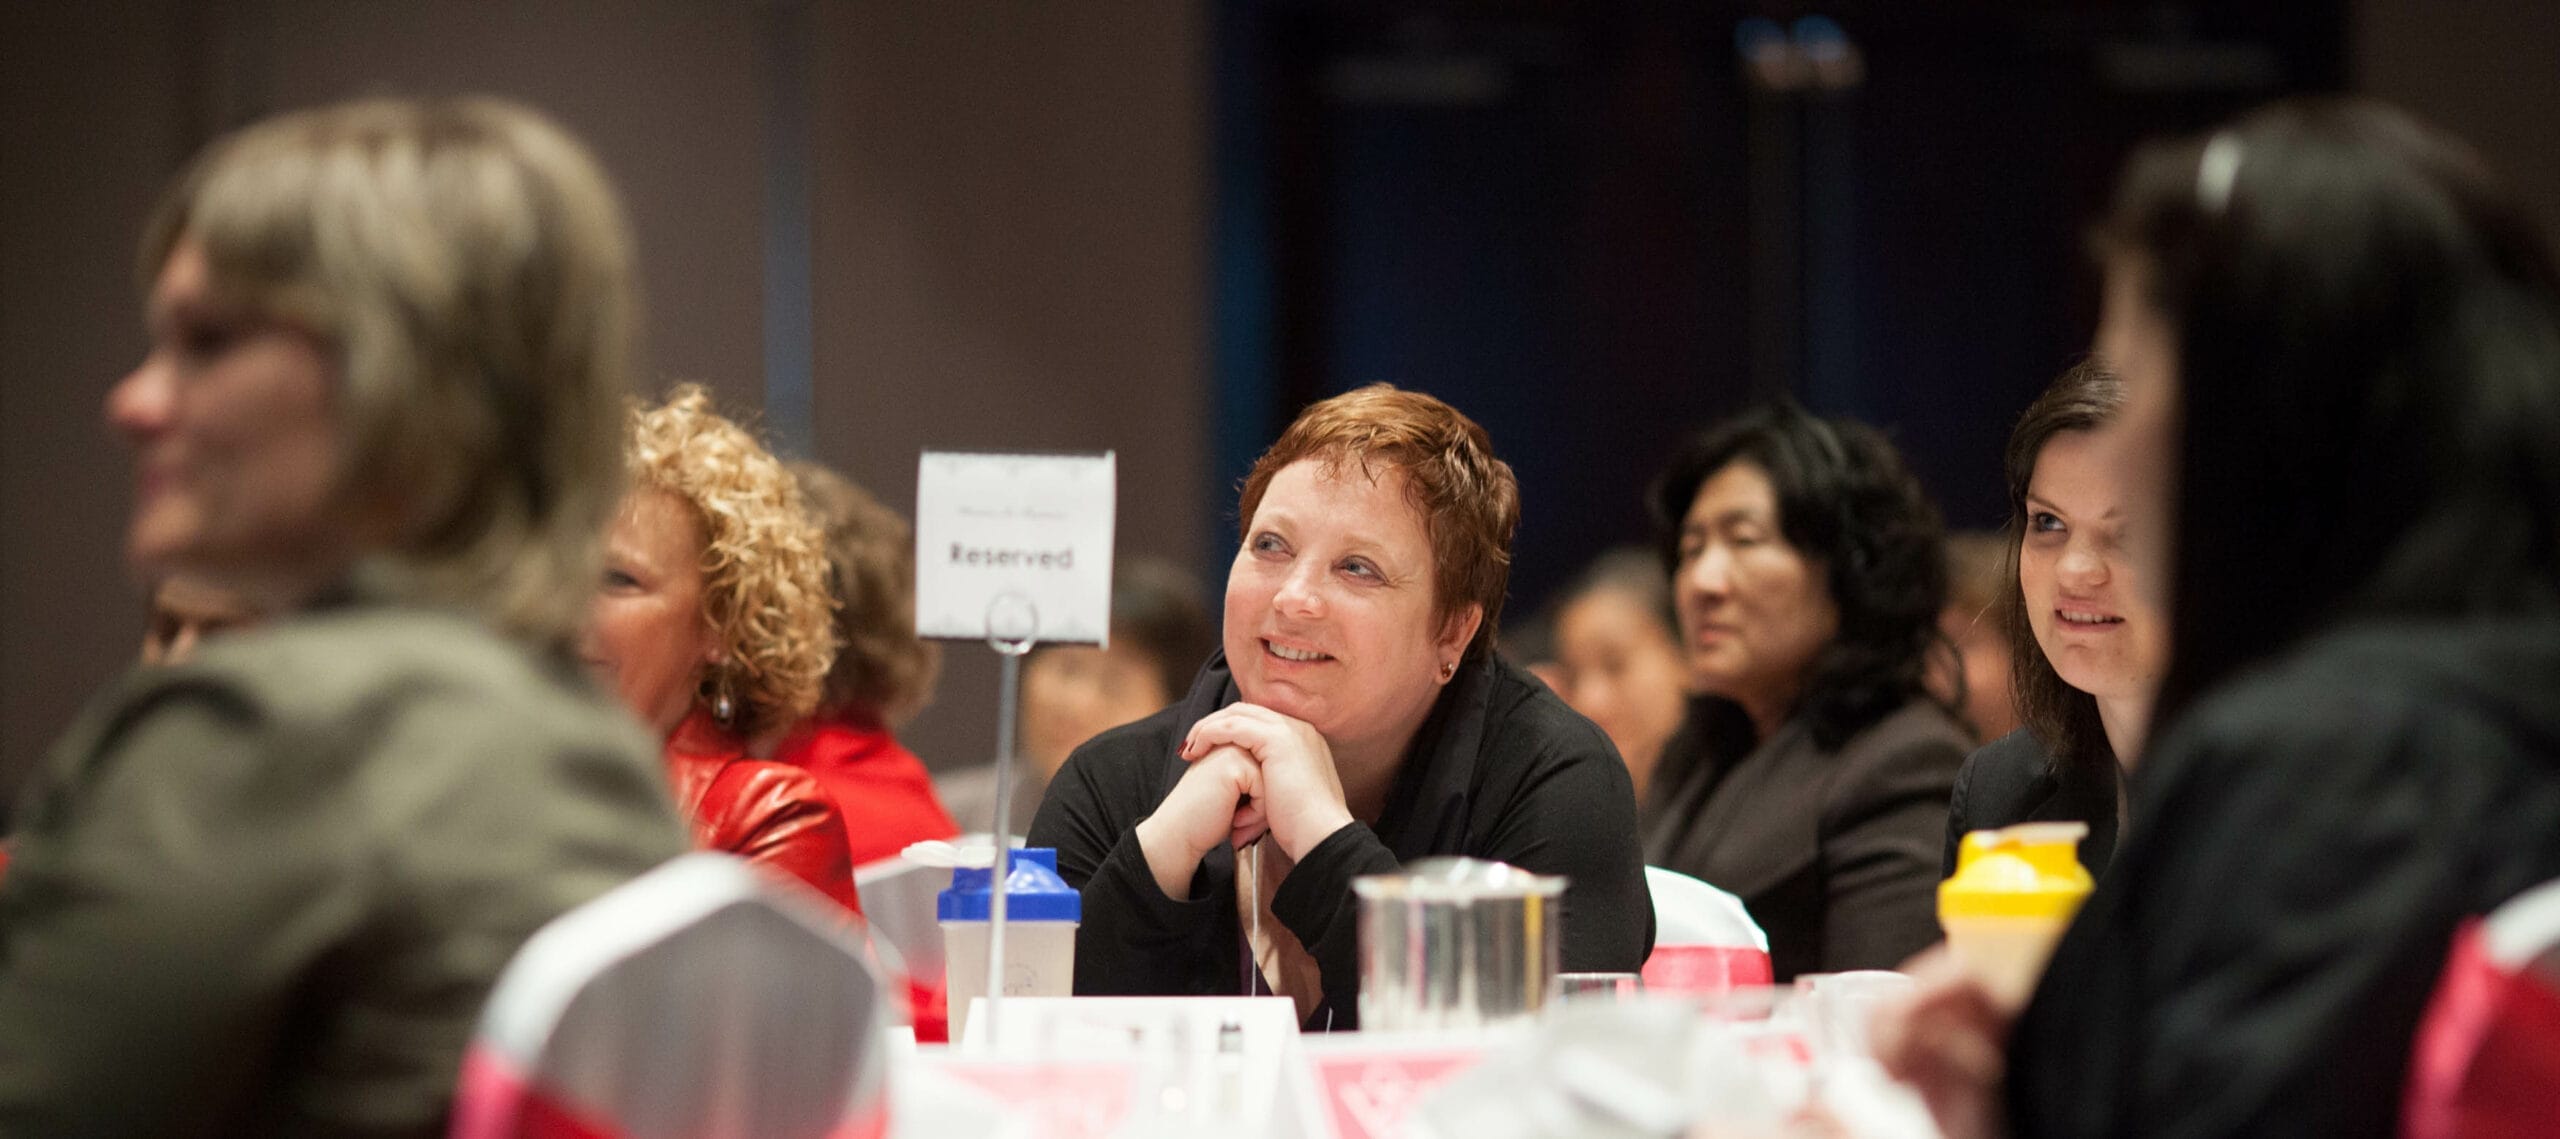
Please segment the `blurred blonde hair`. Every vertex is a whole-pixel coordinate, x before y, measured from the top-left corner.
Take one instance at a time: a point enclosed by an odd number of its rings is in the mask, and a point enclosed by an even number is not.
[[[911,715],[930,699],[939,665],[938,648],[918,637],[914,623],[915,568],[911,526],[904,517],[843,476],[814,462],[788,464],[815,519],[822,525],[830,567],[830,584],[836,604],[835,631],[840,647],[825,683],[821,706],[827,710],[854,713],[894,725]]]
[[[814,708],[836,650],[824,534],[804,508],[796,480],[748,430],[715,412],[709,394],[697,384],[681,384],[656,406],[632,406],[626,469],[635,490],[664,490],[688,504],[702,524],[707,543],[701,558],[703,615],[724,653],[706,672],[701,700],[727,693],[736,705],[727,727],[749,738],[807,716]]]
[[[140,249],[145,288],[182,241],[202,248],[218,298],[303,327],[331,345],[339,371],[338,416],[347,461],[336,493],[373,527],[353,573],[364,594],[465,610],[525,642],[565,650],[585,617],[600,562],[600,536],[619,496],[616,417],[634,367],[636,315],[632,244],[618,199],[595,159],[564,130],[524,107],[486,99],[362,101],[282,115],[228,136],[203,152],[160,203]]]

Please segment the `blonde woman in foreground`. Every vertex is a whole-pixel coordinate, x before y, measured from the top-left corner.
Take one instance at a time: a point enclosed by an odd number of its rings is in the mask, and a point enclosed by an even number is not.
[[[154,1134],[441,1135],[462,1051],[496,975],[527,936],[550,919],[684,849],[649,739],[581,677],[571,648],[619,475],[616,424],[632,353],[631,249],[614,194],[591,158],[559,129],[520,107],[477,101],[355,103],[274,118],[213,144],[162,202],[142,246],[151,350],[108,397],[107,418],[137,453],[128,560],[145,579],[180,573],[245,597],[267,620],[204,645],[189,663],[139,668],[96,697],[35,776],[0,903],[0,1134],[58,1137]]]

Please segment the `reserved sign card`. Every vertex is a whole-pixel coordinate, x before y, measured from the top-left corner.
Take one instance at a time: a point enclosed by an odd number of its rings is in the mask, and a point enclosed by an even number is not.
[[[1114,454],[1033,454],[927,451],[920,458],[916,515],[917,627],[922,636],[982,640],[993,636],[1008,640],[1107,645],[1115,513],[1116,462]]]

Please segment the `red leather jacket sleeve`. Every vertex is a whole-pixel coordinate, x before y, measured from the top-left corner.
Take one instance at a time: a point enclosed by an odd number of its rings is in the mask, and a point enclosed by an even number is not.
[[[836,807],[815,779],[801,770],[777,763],[741,759],[726,766],[707,789],[693,823],[697,843],[705,848],[730,852],[793,876],[858,916],[861,911],[853,881],[844,825]]]
[[[743,743],[699,711],[670,735],[665,756],[670,786],[696,848],[735,854],[788,875],[858,916],[861,912],[852,874],[845,827],[840,814],[817,779],[790,765],[746,758]]]

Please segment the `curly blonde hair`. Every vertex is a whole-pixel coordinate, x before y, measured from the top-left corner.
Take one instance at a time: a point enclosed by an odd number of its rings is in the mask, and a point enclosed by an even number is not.
[[[633,488],[663,490],[688,503],[701,522],[707,543],[701,559],[704,616],[722,650],[722,659],[707,670],[699,700],[716,708],[715,695],[729,695],[735,709],[725,725],[749,738],[804,717],[814,709],[836,650],[824,533],[804,509],[797,483],[783,465],[750,432],[714,411],[711,398],[699,384],[679,385],[657,407],[632,406],[625,461]]]

